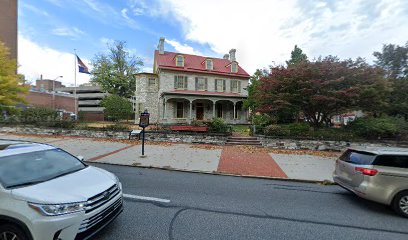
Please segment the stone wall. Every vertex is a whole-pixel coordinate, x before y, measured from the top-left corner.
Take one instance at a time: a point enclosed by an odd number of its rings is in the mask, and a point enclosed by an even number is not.
[[[65,136],[74,136],[96,138],[105,138],[124,139],[128,139],[129,135],[129,131],[107,131],[85,130],[56,129],[48,128],[26,127],[21,126],[17,127],[0,127],[0,132],[5,133],[12,133],[27,134],[42,135]],[[163,142],[184,143],[192,143],[215,144],[219,145],[224,144],[228,136],[224,134],[206,133],[180,133],[176,132],[154,131],[147,131],[145,135],[147,141]],[[132,137],[132,139],[137,139],[137,137]]]
[[[302,150],[300,149],[309,150],[317,150],[338,151],[342,151],[350,147],[358,147],[362,148],[369,147],[408,147],[408,143],[405,143],[393,141],[361,142],[334,141],[305,140],[287,139],[282,139],[272,138],[264,136],[257,136],[263,146],[267,147],[283,149],[289,149]]]

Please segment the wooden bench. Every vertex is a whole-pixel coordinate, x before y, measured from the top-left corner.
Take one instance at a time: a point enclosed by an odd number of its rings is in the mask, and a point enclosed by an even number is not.
[[[129,140],[130,140],[132,136],[137,136],[140,141],[140,137],[142,130],[131,130],[133,131],[129,131]]]

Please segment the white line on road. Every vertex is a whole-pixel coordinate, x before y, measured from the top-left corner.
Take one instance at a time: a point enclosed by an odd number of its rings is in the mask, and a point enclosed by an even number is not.
[[[141,196],[129,194],[123,194],[123,196],[124,198],[140,200],[149,201],[157,202],[168,203],[171,201],[167,199],[163,199],[151,197]]]

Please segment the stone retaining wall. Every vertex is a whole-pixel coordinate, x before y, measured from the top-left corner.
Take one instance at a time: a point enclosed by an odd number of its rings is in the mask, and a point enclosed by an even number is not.
[[[259,135],[255,137],[259,139],[263,146],[274,148],[285,149],[293,149],[316,150],[341,151],[345,150],[349,147],[362,147],[360,148],[369,147],[408,147],[408,143],[394,141],[390,141],[366,142],[358,142],[336,141],[303,140],[289,139],[280,139]]]
[[[129,135],[129,131],[112,131],[82,130],[60,129],[46,128],[30,127],[0,127],[0,132],[7,133],[31,134],[38,135],[70,136],[75,136],[95,138],[105,138],[124,139],[128,139]],[[225,134],[207,133],[186,133],[157,131],[147,131],[145,135],[147,141],[168,142],[193,143],[216,144],[220,145],[225,143],[227,137]]]

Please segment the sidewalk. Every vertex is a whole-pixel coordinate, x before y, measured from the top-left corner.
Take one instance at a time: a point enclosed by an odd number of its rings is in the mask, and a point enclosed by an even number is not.
[[[61,148],[75,155],[84,156],[86,161],[93,162],[170,169],[199,172],[228,174],[250,176],[267,177],[302,180],[316,181],[331,180],[331,176],[338,153],[311,151],[301,151],[270,149],[245,146],[224,146],[208,145],[147,142],[145,146],[145,157],[141,159],[141,141],[132,140],[93,139],[87,138],[62,137],[23,135],[0,134],[0,139],[8,139],[23,140],[48,143]]]

